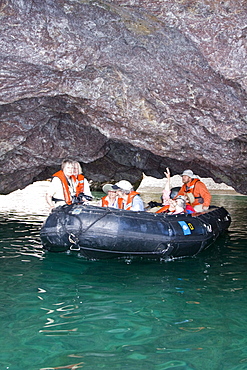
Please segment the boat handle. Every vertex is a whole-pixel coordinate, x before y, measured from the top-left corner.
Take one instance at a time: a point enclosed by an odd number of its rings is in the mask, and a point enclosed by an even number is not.
[[[73,251],[78,251],[80,250],[80,246],[78,245],[77,244],[76,236],[72,233],[70,233],[68,238],[70,243],[72,243],[71,247],[70,245],[70,250]]]

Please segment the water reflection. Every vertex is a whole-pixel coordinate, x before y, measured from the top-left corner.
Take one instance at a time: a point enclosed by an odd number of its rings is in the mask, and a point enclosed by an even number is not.
[[[100,368],[153,370],[162,369],[209,369],[239,370],[246,368],[246,333],[247,325],[245,311],[247,300],[245,291],[247,278],[246,264],[247,230],[246,212],[247,198],[219,197],[216,202],[228,207],[233,219],[229,232],[218,239],[214,245],[195,258],[186,258],[168,262],[160,261],[136,260],[88,261],[74,253],[60,254],[44,253],[40,243],[39,232],[44,216],[24,214],[2,214],[0,218],[0,252],[1,280],[0,323],[2,328],[1,355],[1,369],[19,370],[24,369],[95,369]]]
[[[6,258],[6,259],[19,257],[26,256],[36,257],[42,260],[44,253],[39,238],[37,238],[42,223],[40,219],[33,216],[25,215],[9,214],[11,215],[2,215],[0,218],[0,258]],[[25,259],[25,261],[31,261],[26,259]]]

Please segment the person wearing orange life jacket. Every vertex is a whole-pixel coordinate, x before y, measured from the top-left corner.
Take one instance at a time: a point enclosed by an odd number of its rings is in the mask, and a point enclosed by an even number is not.
[[[167,204],[158,210],[156,213],[160,213],[173,214],[184,213],[182,212],[189,214],[194,213],[196,212],[194,208],[189,204],[186,204],[186,198],[187,197],[179,195],[175,200],[175,197],[170,198],[168,206]],[[181,208],[182,206],[182,210]]]
[[[182,214],[186,213],[186,202],[184,197],[182,196],[181,196],[177,198],[172,200],[171,198],[170,203],[170,204],[168,212],[168,215]]]
[[[162,203],[160,203],[152,201],[147,204],[152,208],[154,207],[154,210],[151,210],[151,212],[160,213],[168,213],[173,204],[172,201],[177,195],[177,194],[180,189],[181,188],[177,187],[171,188],[170,182],[170,171],[168,167],[167,167],[165,172],[164,173],[167,179],[165,186],[162,192],[162,196],[161,197]],[[162,207],[160,208],[156,209],[158,208],[156,207]]]
[[[123,199],[117,196],[117,190],[113,189],[111,184],[105,184],[102,189],[104,193],[108,194],[101,198],[100,202],[100,206],[103,207],[110,207],[120,209],[122,208],[122,205]]]
[[[208,209],[210,205],[211,199],[212,198],[205,184],[197,178],[197,176],[190,170],[185,170],[181,175],[183,184],[177,195],[178,196],[180,195],[187,196],[191,205],[195,210],[196,212],[200,212]]]
[[[71,176],[73,175],[74,167],[74,161],[67,159],[69,160],[63,160],[60,170],[53,174],[51,182],[46,195],[46,200],[51,209],[58,206],[72,203],[72,197],[75,193],[74,185]]]
[[[73,173],[72,178],[74,184],[75,190],[75,196],[78,197],[79,195],[79,194],[83,193],[87,196],[93,197],[92,196],[88,180],[86,179],[82,173],[82,171],[81,166],[79,162],[74,161],[74,169]]]
[[[170,178],[170,171],[168,167],[167,167],[165,172],[164,173],[167,179],[165,187],[162,192],[162,197],[161,195],[162,203],[162,204],[155,202],[149,202],[148,205],[152,207],[152,204],[154,204],[154,207],[162,205],[160,206],[162,207],[157,210],[155,208],[155,213],[163,213],[168,211],[170,206],[170,200],[173,199],[174,195],[173,197],[171,193]]]
[[[122,206],[121,208],[126,210],[137,211],[144,211],[144,204],[138,192],[134,191],[132,184],[129,181],[125,180],[121,180],[111,187],[115,190],[117,190],[117,195],[121,198],[123,198]]]

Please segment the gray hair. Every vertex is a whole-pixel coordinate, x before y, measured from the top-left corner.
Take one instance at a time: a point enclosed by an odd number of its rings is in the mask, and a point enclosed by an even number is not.
[[[182,208],[185,209],[186,205],[186,202],[183,196],[179,196],[176,200],[177,205]]]
[[[73,166],[74,162],[74,161],[70,159],[64,159],[61,164],[61,169],[63,170],[67,164],[72,164]]]

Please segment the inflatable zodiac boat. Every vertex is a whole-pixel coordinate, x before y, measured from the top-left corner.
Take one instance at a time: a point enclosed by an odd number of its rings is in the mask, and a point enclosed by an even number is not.
[[[171,215],[129,211],[79,204],[61,206],[53,210],[42,226],[40,234],[44,249],[54,252],[59,252],[71,250],[77,251],[83,256],[92,259],[108,258],[128,256],[136,256],[163,259],[191,256],[195,255],[207,248],[230,226],[231,218],[227,211],[222,207],[214,207],[202,213]]]

